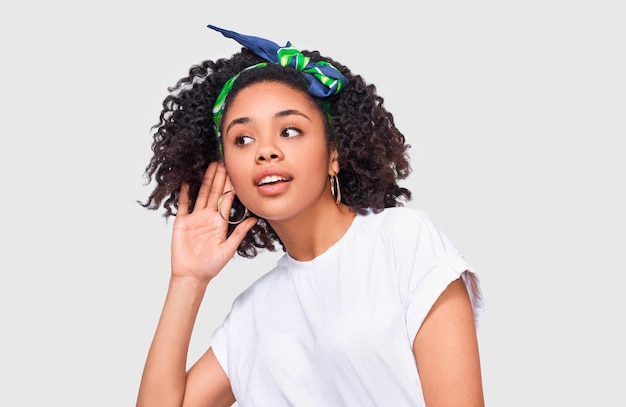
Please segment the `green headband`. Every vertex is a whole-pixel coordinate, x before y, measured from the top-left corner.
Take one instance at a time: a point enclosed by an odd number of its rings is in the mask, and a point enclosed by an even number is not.
[[[220,127],[224,111],[226,97],[232,89],[234,83],[241,73],[247,70],[263,67],[271,63],[287,67],[292,67],[302,72],[309,83],[308,92],[313,96],[320,98],[325,98],[338,93],[346,86],[348,80],[340,71],[331,64],[325,61],[313,62],[288,42],[285,47],[281,47],[271,41],[257,37],[243,35],[232,31],[224,30],[209,24],[208,28],[221,32],[226,37],[232,38],[253,52],[267,61],[256,64],[246,68],[229,79],[224,85],[217,98],[212,111],[213,119],[221,156],[223,157],[223,147],[221,138]]]

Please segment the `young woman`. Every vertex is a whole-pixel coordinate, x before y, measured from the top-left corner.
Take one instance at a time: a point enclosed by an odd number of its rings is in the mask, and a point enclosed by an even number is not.
[[[401,206],[412,194],[397,183],[411,172],[404,138],[374,87],[333,59],[287,45],[283,48],[270,41],[209,26],[245,46],[231,58],[205,62],[192,68],[164,102],[152,147],[154,153],[145,173],[157,183],[144,206],[154,210],[163,207],[165,217],[174,216],[169,290],[144,369],[137,406],[230,406],[236,401],[239,406],[484,406],[476,328],[482,315],[483,302],[478,278],[458,250],[424,212]],[[251,258],[261,250],[284,250],[279,263],[238,296],[221,326],[216,330],[205,354],[187,371],[187,352],[196,316],[208,285],[235,254]]]

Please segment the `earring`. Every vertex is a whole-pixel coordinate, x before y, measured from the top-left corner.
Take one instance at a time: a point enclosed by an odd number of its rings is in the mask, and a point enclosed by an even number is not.
[[[232,193],[234,191],[230,190],[232,191],[227,191],[221,195],[218,199],[217,206],[217,211],[221,218],[230,224],[236,225],[240,223],[244,220],[245,220],[248,214],[248,210],[245,206],[245,211],[243,215],[239,220],[235,221],[231,221],[223,216],[222,212],[221,211],[221,204],[223,199],[228,193]]]
[[[331,192],[334,198],[335,198],[335,202],[337,205],[341,203],[341,194],[338,176],[336,174],[330,177],[330,182]]]

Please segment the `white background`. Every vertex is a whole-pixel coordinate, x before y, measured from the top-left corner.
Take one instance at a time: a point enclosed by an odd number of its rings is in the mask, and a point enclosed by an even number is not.
[[[623,274],[626,219],[624,140],[626,133],[626,16],[619,1],[480,1],[308,3],[289,1],[118,1],[95,3],[63,0],[51,2],[5,2],[0,11],[0,115],[1,233],[0,278],[0,406],[133,406],[142,368],[163,301],[169,275],[169,222],[136,204],[150,193],[141,176],[150,156],[151,126],[156,123],[166,90],[201,60],[230,56],[239,45],[204,27],[209,24],[329,54],[375,84],[410,144],[414,174],[405,184],[415,192],[411,205],[429,211],[480,274],[487,308],[479,333],[486,401],[488,406],[626,406]],[[236,294],[270,267],[277,255],[270,254],[255,261],[237,259],[210,286],[190,351],[190,361],[200,356]]]

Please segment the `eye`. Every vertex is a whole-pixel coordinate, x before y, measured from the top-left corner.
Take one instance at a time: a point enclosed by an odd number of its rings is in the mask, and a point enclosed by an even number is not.
[[[244,135],[239,135],[234,138],[234,144],[238,146],[242,146],[251,143],[253,140],[250,136]]]
[[[301,134],[301,130],[297,128],[293,127],[287,127],[282,130],[281,136],[289,138],[289,137],[293,137],[297,136]]]

